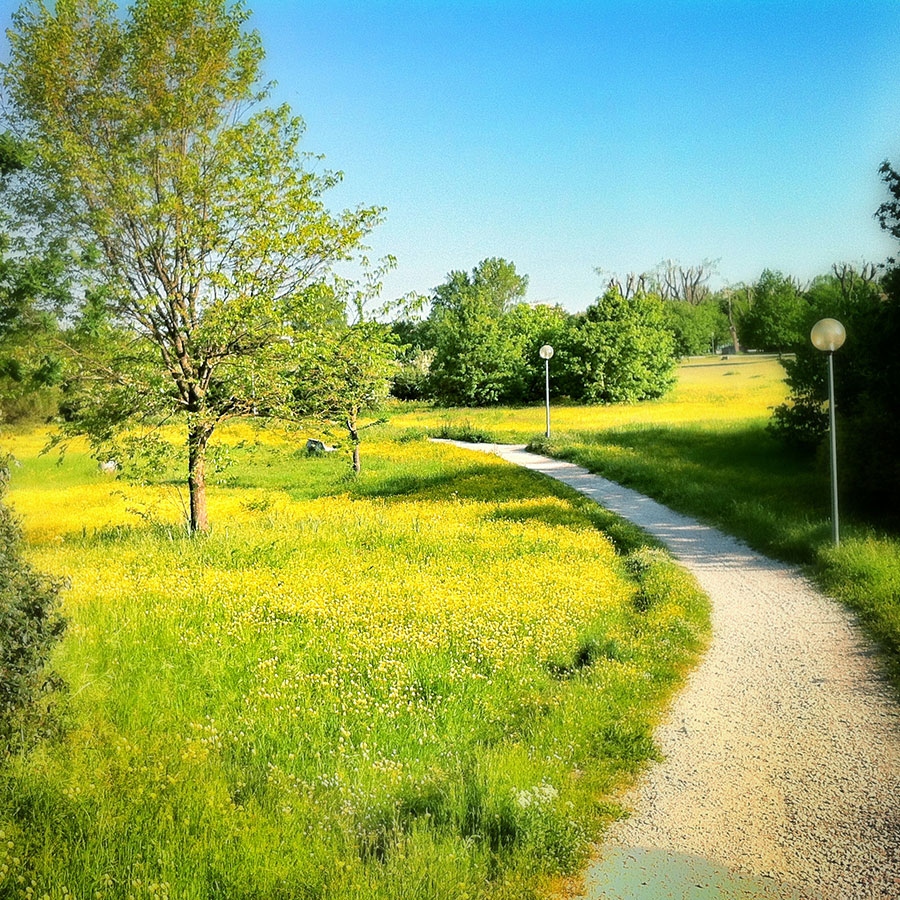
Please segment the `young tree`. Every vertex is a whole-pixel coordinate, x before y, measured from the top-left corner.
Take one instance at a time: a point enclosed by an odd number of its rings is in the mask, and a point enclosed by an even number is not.
[[[360,453],[361,433],[360,417],[366,412],[374,409],[389,395],[391,378],[396,370],[397,347],[390,326],[375,322],[360,321],[348,327],[325,332],[315,342],[309,341],[303,346],[295,396],[299,413],[330,422],[338,422],[347,430],[352,450],[352,468],[357,475],[361,469]]]
[[[91,294],[95,319],[106,318],[115,337],[100,353],[76,352],[81,379],[70,409],[71,429],[87,431],[97,443],[135,419],[157,422],[178,413],[186,424],[191,530],[207,529],[205,478],[207,444],[217,425],[231,416],[289,413],[293,399],[296,346],[343,316],[335,292],[326,285],[334,262],[350,258],[380,217],[381,209],[360,207],[334,215],[326,209],[321,196],[341,179],[339,173],[313,170],[299,146],[304,124],[285,107],[259,108],[267,93],[258,83],[263,52],[258,34],[245,28],[250,13],[227,0],[138,0],[122,15],[110,0],[58,0],[52,10],[40,0],[31,0],[14,15],[9,60],[1,70],[11,109],[11,124],[35,152],[34,174],[19,193],[19,209],[43,235],[66,234],[77,249],[97,248],[103,285]]]

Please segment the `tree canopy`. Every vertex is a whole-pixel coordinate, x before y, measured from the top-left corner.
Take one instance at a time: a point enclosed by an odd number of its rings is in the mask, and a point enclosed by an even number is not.
[[[88,431],[96,442],[130,421],[158,421],[177,414],[186,422],[192,529],[206,529],[205,456],[207,443],[217,424],[232,416],[290,414],[298,346],[318,329],[343,320],[342,302],[331,274],[334,263],[351,258],[383,212],[372,206],[330,213],[322,198],[342,177],[319,166],[320,159],[300,150],[304,124],[288,107],[267,108],[259,74],[263,51],[258,34],[247,27],[249,14],[242,5],[221,0],[137,0],[124,12],[107,0],[58,0],[53,9],[33,0],[13,15],[9,60],[1,70],[10,105],[10,125],[34,153],[33,175],[24,181],[16,197],[18,213],[40,236],[63,235],[84,258],[96,259],[98,284],[82,294],[81,311],[118,329],[95,355],[75,349],[79,376],[68,405],[71,428]]]

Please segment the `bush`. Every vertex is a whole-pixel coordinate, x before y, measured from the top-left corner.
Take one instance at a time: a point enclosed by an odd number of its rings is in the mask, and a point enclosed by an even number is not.
[[[3,489],[0,489],[0,745],[9,753],[15,735],[28,733],[35,723],[36,701],[47,690],[60,686],[59,679],[47,672],[46,663],[51,650],[65,629],[65,622],[57,610],[59,583],[35,571],[22,557],[21,532],[15,517],[2,502]]]

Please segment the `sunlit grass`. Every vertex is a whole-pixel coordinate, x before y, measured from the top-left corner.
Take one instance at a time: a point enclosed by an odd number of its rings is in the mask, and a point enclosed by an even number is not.
[[[900,539],[853,515],[850,504],[844,504],[841,548],[832,548],[829,469],[824,447],[816,458],[794,452],[774,440],[766,431],[772,407],[783,401],[787,392],[780,363],[772,357],[749,356],[723,359],[690,360],[679,367],[677,386],[667,398],[648,403],[602,407],[552,406],[552,439],[544,439],[544,407],[455,410],[419,409],[395,417],[392,422],[443,436],[494,441],[528,443],[534,450],[578,463],[602,475],[646,493],[680,511],[698,517],[746,540],[752,546],[777,558],[805,565],[825,589],[857,609],[870,634],[882,645],[896,683],[900,688]]]
[[[707,609],[691,579],[646,548],[639,532],[565,489],[494,459],[424,442],[375,441],[364,446],[364,475],[351,480],[343,457],[308,458],[295,438],[242,425],[223,433],[235,460],[210,489],[211,535],[186,538],[179,489],[163,472],[157,484],[128,485],[103,472],[75,445],[59,467],[52,456],[38,456],[45,434],[5,434],[1,443],[15,455],[11,501],[23,517],[34,565],[70,580],[63,598],[71,626],[53,661],[70,688],[57,702],[60,736],[8,761],[0,786],[0,896],[22,898],[418,898],[531,897],[553,873],[571,871],[604,824],[619,813],[615,793],[653,754],[651,730],[658,711],[706,640]],[[648,566],[628,566],[630,554],[648,554]]]

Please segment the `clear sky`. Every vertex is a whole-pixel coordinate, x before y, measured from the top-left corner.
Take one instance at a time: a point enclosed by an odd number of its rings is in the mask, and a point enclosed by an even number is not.
[[[470,269],[485,256],[505,256],[530,277],[529,299],[583,309],[602,289],[594,267],[615,271],[644,270],[667,256],[688,264],[715,257],[724,281],[754,280],[765,266],[808,279],[838,261],[881,260],[893,249],[871,216],[884,195],[876,168],[885,157],[900,165],[900,6],[896,0],[757,2],[681,0],[667,2],[412,0],[247,0],[266,50],[265,75],[278,82],[273,100],[286,100],[307,122],[306,150],[324,154],[328,167],[345,171],[345,183],[333,193],[333,205],[379,204],[387,207],[386,221],[370,239],[374,256],[392,252],[399,264],[386,283],[386,295],[430,291],[452,269]],[[4,21],[19,3],[0,0]]]

